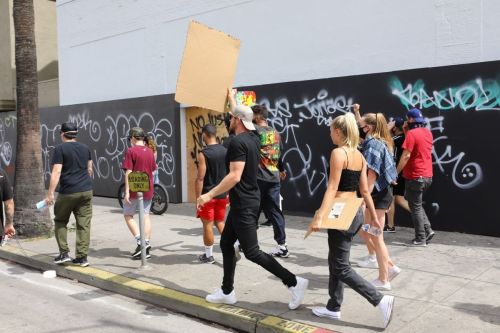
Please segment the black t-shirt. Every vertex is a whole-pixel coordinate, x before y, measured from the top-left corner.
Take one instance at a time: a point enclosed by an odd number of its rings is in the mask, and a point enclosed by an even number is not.
[[[3,202],[9,200],[13,198],[13,194],[11,185],[7,174],[4,170],[0,169],[0,219],[2,226],[4,221],[3,206]]]
[[[228,137],[224,138],[224,139],[222,143],[222,144],[227,150],[229,147],[230,143],[232,139],[235,135],[232,133],[230,133]]]
[[[252,132],[245,132],[232,137],[226,157],[226,164],[229,171],[229,162],[245,162],[244,169],[239,183],[234,186],[229,192],[231,209],[240,209],[260,206],[260,192],[258,186],[257,179],[260,156],[259,150],[260,146],[259,138]]]
[[[92,190],[92,181],[90,176],[88,173],[88,163],[91,159],[91,153],[88,147],[84,144],[77,142],[65,142],[55,147],[52,160],[52,164],[62,164],[61,176],[60,178],[59,193],[68,194],[82,192]]]
[[[403,145],[405,139],[405,135],[403,134],[392,137],[394,138],[393,139],[394,143],[394,157],[396,165],[397,166],[402,155],[403,151],[402,145]]]
[[[202,152],[205,158],[206,171],[203,183],[202,195],[208,192],[218,184],[227,175],[227,170],[225,161],[227,149],[223,145],[219,144],[212,144],[214,145],[209,145],[202,150]],[[226,197],[227,193],[225,192],[215,197],[215,199],[222,199]]]

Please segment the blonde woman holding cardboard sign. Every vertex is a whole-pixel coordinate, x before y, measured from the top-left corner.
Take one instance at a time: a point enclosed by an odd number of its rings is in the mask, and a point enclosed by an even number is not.
[[[359,134],[357,124],[353,115],[349,113],[334,119],[330,129],[331,138],[334,144],[339,146],[332,151],[330,161],[330,175],[327,188],[325,192],[321,206],[317,211],[309,227],[309,231],[319,231],[321,227],[321,222],[330,212],[335,198],[357,198],[356,189],[360,191],[368,210],[373,220],[378,220],[374,205],[368,189],[366,162],[363,156],[357,149],[359,141]],[[361,277],[352,269],[349,260],[352,239],[363,223],[363,209],[360,207],[348,231],[343,231],[332,229],[328,229],[328,238],[329,252],[328,259],[330,275],[329,284],[329,291],[330,299],[325,307],[319,307],[312,310],[316,316],[340,320],[341,314],[340,310],[343,299],[343,283],[347,285],[364,297],[374,306],[378,307],[383,315],[384,327],[388,326],[391,316],[395,297],[381,294],[372,284]]]

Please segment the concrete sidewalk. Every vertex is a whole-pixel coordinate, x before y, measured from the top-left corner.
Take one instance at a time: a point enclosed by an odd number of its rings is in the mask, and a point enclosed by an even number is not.
[[[346,287],[341,322],[315,317],[311,312],[312,307],[325,305],[328,298],[327,236],[325,232],[316,233],[303,241],[303,236],[309,222],[307,218],[287,216],[287,240],[292,256],[279,261],[292,272],[310,280],[309,290],[301,307],[293,311],[288,310],[289,293],[280,281],[258,266],[243,258],[238,262],[235,279],[235,291],[239,302],[234,307],[208,304],[202,299],[220,285],[222,277],[222,256],[218,246],[214,246],[216,263],[212,265],[199,263],[197,257],[203,250],[201,222],[194,217],[194,206],[189,204],[170,205],[168,212],[162,216],[152,216],[153,229],[152,250],[148,270],[139,270],[140,262],[129,259],[135,244],[126,226],[116,200],[95,198],[89,268],[67,266],[58,268],[58,274],[131,296],[244,331],[255,332],[320,332],[320,328],[340,332],[364,332],[381,331],[382,320],[378,310],[353,291]],[[393,261],[404,270],[392,283],[393,290],[387,293],[397,296],[393,318],[385,332],[500,332],[500,239],[496,238],[445,232],[438,232],[428,248],[411,248],[403,245],[412,238],[412,230],[399,227],[397,233],[385,236]],[[51,259],[58,253],[55,238],[21,241],[22,249],[14,239],[5,247],[0,249],[0,257],[18,261],[41,269],[55,269]],[[266,251],[274,247],[272,228],[263,227],[259,229],[259,238],[262,249]],[[358,236],[351,253],[352,264],[367,253]],[[376,278],[377,270],[354,268],[367,279]],[[71,249],[74,250],[74,231],[69,236]]]

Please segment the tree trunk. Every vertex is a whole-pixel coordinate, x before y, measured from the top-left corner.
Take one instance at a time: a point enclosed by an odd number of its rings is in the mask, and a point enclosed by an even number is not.
[[[52,226],[49,210],[41,211],[36,209],[35,203],[45,198],[46,193],[42,173],[42,165],[40,127],[40,119],[38,109],[38,86],[36,48],[34,29],[34,11],[33,0],[13,0],[13,12],[15,36],[15,52],[17,96],[17,149],[15,165],[14,199],[15,207],[14,224],[19,235],[25,237],[48,235]]]

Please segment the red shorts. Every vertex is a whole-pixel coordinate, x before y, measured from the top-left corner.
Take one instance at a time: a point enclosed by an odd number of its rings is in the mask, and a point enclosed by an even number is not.
[[[196,216],[206,221],[211,221],[220,222],[225,220],[226,207],[228,200],[225,198],[221,199],[213,199],[204,205],[199,209]]]

